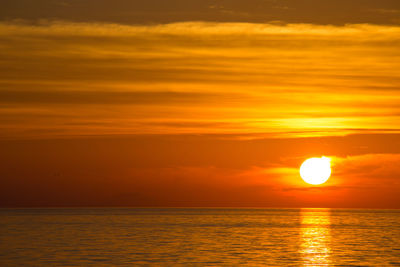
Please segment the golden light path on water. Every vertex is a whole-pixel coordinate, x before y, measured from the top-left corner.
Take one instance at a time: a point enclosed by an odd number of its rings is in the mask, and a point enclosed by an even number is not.
[[[331,238],[330,227],[331,223],[330,214],[330,209],[301,209],[301,235],[300,252],[303,266],[327,266],[331,264],[330,257],[331,251],[330,246]]]

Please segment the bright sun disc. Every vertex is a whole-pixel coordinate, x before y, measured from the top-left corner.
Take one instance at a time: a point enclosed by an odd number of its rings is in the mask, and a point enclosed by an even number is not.
[[[331,169],[330,158],[326,157],[322,157],[320,158],[310,158],[304,161],[300,168],[300,175],[303,180],[307,183],[314,185],[319,185],[325,183],[329,178],[331,174]]]

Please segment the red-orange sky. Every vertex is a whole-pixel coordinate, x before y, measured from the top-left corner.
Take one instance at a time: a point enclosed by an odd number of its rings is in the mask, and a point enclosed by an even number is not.
[[[90,1],[60,0],[16,1],[7,0],[0,3],[0,206],[175,206],[282,207],[339,207],[400,208],[400,2],[396,0],[330,1],[308,0],[275,0],[225,1],[212,0]],[[311,186],[304,183],[297,172],[300,164],[309,157],[325,155],[332,159],[332,177],[325,185]]]

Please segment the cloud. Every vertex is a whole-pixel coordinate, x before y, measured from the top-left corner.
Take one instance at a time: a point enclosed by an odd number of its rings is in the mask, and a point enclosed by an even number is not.
[[[399,14],[400,12],[400,10],[398,9],[371,9],[371,12],[375,12],[388,15],[389,13],[389,15],[392,14]]]
[[[34,23],[42,19],[48,19],[73,20],[79,22],[91,22],[98,21],[115,23],[132,24],[169,23],[183,21],[207,21],[263,23],[267,21],[284,21],[292,23],[306,23],[336,25],[343,25],[353,23],[369,23],[386,25],[391,24],[399,24],[397,13],[392,11],[400,8],[397,0],[390,0],[378,1],[374,0],[352,1],[341,0],[329,1],[309,0],[305,1],[291,0],[250,0],[246,1],[236,0],[225,1],[199,0],[184,1],[180,0],[169,0],[167,5],[164,0],[141,1],[137,0],[116,0],[112,2],[105,0],[97,0],[95,5],[92,1],[85,0],[79,1],[67,0],[63,1],[45,0],[37,0],[33,2],[29,0],[21,0],[17,2],[10,0],[2,0],[0,4],[0,20],[11,19],[22,19],[29,20]]]
[[[370,187],[376,189],[380,187],[390,187],[394,186],[400,188],[400,154],[370,154],[354,155],[345,157],[331,156],[332,175],[324,187],[335,189],[338,188],[359,188]],[[262,171],[274,178],[274,183],[280,180],[282,185],[286,184],[289,190],[308,190],[298,178],[299,166],[289,166],[285,164],[292,162],[293,165],[293,160],[286,160],[278,164]]]
[[[205,126],[186,128],[185,133],[273,133],[277,136],[338,135],[361,132],[398,132],[400,73],[399,27],[365,24],[340,26],[303,24],[285,24],[188,22],[153,25],[131,25],[45,21],[35,24],[0,22],[1,91],[0,120],[9,122],[2,126],[7,135],[30,137],[33,130],[43,133],[56,131],[67,135],[102,134],[156,133],[165,130],[169,133],[182,133],[182,124]],[[22,124],[12,120],[16,115],[30,119],[31,123]],[[170,126],[161,128],[159,123],[164,120]],[[70,127],[87,123],[87,127]],[[138,125],[149,125],[144,128]]]
[[[332,160],[332,174],[329,180],[322,185],[316,186],[311,186],[302,181],[299,175],[299,166],[286,165],[288,162],[283,161],[272,166],[252,169],[254,177],[262,177],[274,192],[281,197],[293,200],[293,203],[301,203],[300,206],[321,207],[350,207],[387,208],[399,208],[398,204],[400,199],[398,193],[400,189],[400,154],[364,154],[344,157],[330,156]]]
[[[362,135],[341,137],[240,140],[222,136],[176,134],[178,135],[151,135],[119,136],[26,140],[0,140],[0,160],[2,168],[0,168],[0,206],[27,205],[115,205],[151,206],[266,206],[313,207],[319,206],[332,207],[399,207],[399,162],[400,156],[399,135]],[[332,176],[326,185],[312,188],[301,180],[299,173],[299,165],[308,157],[335,154]],[[377,146],[381,152],[369,153],[375,149],[370,147],[366,153],[360,146]]]
[[[343,158],[334,157],[333,161],[335,170],[340,177],[349,177],[358,178],[352,183],[357,182],[367,184],[373,181],[374,186],[378,187],[381,186],[389,186],[396,185],[400,186],[400,154],[365,154],[367,155],[350,156]],[[376,183],[376,181],[381,181],[380,183]]]
[[[30,37],[39,36],[50,37],[49,35],[56,37],[68,36],[81,37],[105,36],[114,37],[134,37],[138,36],[151,39],[156,35],[161,39],[167,39],[173,36],[181,36],[186,39],[195,36],[222,34],[235,37],[235,35],[257,35],[261,39],[271,39],[271,36],[264,36],[273,34],[285,39],[285,35],[290,34],[294,35],[300,39],[306,39],[311,36],[317,39],[323,39],[327,36],[339,36],[343,38],[348,38],[355,42],[363,41],[356,38],[357,36],[367,40],[374,36],[381,40],[400,39],[396,34],[399,30],[399,26],[393,26],[366,24],[350,24],[343,26],[306,24],[295,24],[277,25],[265,23],[249,23],[233,22],[229,23],[207,22],[183,22],[166,24],[150,25],[129,25],[106,23],[81,23],[62,21],[44,21],[35,25],[21,23],[7,22],[1,22],[0,29],[1,32],[10,34],[9,38],[20,36]],[[379,33],[379,37],[375,35]]]
[[[48,91],[4,91],[0,91],[0,104],[36,104],[51,104],[58,105],[63,104],[67,105],[74,104],[121,104],[140,105],[175,104],[179,103],[183,105],[188,105],[199,102],[208,101],[217,101],[217,100],[227,96],[218,94],[195,92],[171,92],[165,91],[157,92],[135,91],[118,91]],[[231,96],[232,100],[241,98],[239,94],[238,96]]]

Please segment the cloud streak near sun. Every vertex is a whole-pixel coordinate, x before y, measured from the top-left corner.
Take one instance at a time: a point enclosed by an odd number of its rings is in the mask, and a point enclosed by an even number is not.
[[[72,136],[76,135],[210,133],[228,134],[265,133],[275,137],[290,136],[338,135],[363,132],[399,132],[400,110],[399,102],[400,78],[400,26],[361,25],[327,26],[308,24],[277,25],[273,24],[189,22],[141,26],[112,24],[57,22],[45,22],[34,25],[3,21],[0,25],[0,86],[0,117],[2,137],[29,138],[39,136]]]

